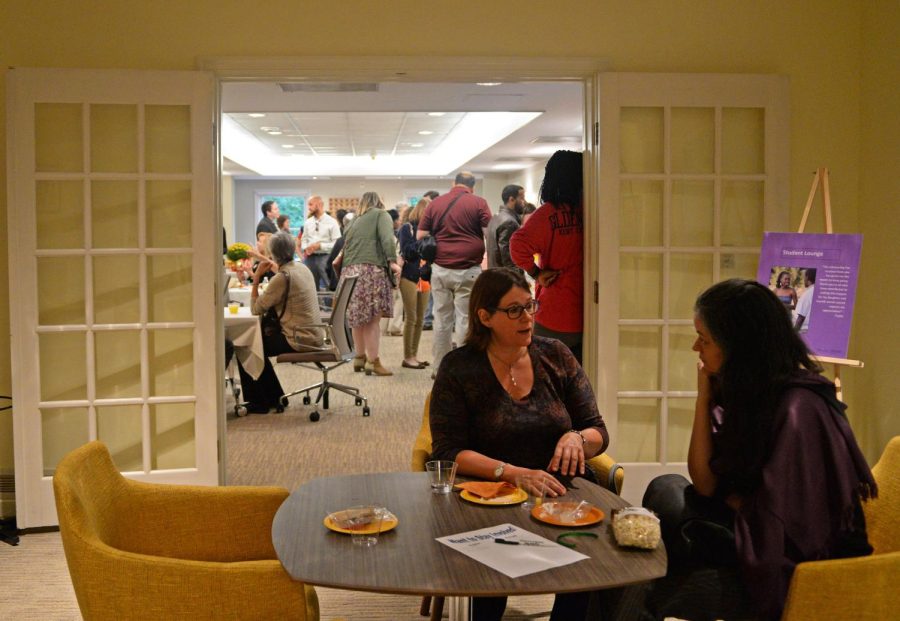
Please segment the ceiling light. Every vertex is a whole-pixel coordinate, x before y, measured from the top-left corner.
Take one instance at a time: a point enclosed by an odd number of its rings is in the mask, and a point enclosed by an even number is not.
[[[422,130],[417,132],[420,135],[426,136],[428,135],[432,135],[434,132],[430,130]]]
[[[248,116],[252,118],[262,118],[266,116],[264,113],[249,113]]]
[[[295,145],[291,144],[281,144],[282,147],[287,149],[294,148]]]
[[[412,148],[420,148],[424,146],[424,143],[409,143],[408,146]]]
[[[543,113],[537,112],[465,112],[449,133],[437,132],[441,140],[429,139],[439,143],[425,159],[420,153],[376,153],[376,159],[371,158],[369,145],[357,156],[339,155],[343,150],[330,143],[325,147],[303,146],[303,156],[294,149],[291,158],[280,157],[287,154],[282,151],[277,157],[261,138],[258,131],[251,131],[227,115],[222,118],[222,148],[223,156],[246,168],[264,176],[298,176],[297,171],[302,169],[305,176],[337,175],[347,177],[384,176],[420,176],[439,177],[453,174],[464,164],[512,133],[522,128]],[[528,167],[529,163],[518,167]]]
[[[500,171],[504,171],[521,170],[528,167],[530,165],[527,163],[522,163],[506,162],[506,163],[493,164],[492,169]]]
[[[436,117],[440,117],[445,115],[447,113],[443,112],[430,112],[429,111],[428,116]]]
[[[497,86],[502,84],[502,82],[477,82],[479,83],[475,83],[479,86],[490,87]]]
[[[280,131],[270,131],[269,134],[275,136],[280,135],[283,133]]]
[[[277,127],[271,126],[263,126],[259,128],[259,129],[266,132],[277,131],[281,128]]]

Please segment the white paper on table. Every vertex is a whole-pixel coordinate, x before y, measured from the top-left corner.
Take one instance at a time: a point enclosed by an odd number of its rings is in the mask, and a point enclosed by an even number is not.
[[[577,562],[589,557],[550,540],[508,523],[492,527],[436,538],[437,541],[470,557],[512,578],[518,577]],[[509,545],[495,543],[497,537],[507,541],[538,542],[541,545]]]

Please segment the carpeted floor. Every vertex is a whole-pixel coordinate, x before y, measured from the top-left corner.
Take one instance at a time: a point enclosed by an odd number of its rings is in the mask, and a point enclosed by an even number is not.
[[[322,411],[322,419],[314,424],[307,419],[312,406],[302,406],[300,397],[294,397],[284,414],[252,415],[242,418],[228,417],[227,448],[228,485],[278,485],[292,490],[311,478],[350,473],[408,470],[412,443],[420,425],[424,398],[431,386],[430,370],[402,369],[402,337],[382,337],[382,362],[396,373],[389,378],[353,373],[349,364],[331,374],[334,381],[358,386],[367,397],[373,414],[365,418],[349,397],[333,393],[330,411]],[[0,544],[0,619],[33,620],[58,620],[81,619],[57,532],[25,534],[16,548]],[[323,620],[397,621],[421,619],[418,615],[420,598],[374,594],[318,588]],[[553,601],[549,596],[510,599],[505,619],[520,620],[546,617]],[[286,390],[317,381],[316,373],[295,367],[278,366],[278,373]],[[431,332],[423,333],[419,359],[431,360]]]

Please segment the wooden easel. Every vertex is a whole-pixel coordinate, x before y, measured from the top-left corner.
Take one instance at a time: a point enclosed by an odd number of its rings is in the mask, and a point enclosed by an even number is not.
[[[829,184],[829,175],[827,167],[821,167],[815,172],[811,188],[797,233],[803,233],[807,222],[820,181],[822,183],[825,224],[825,231],[828,235],[833,233]],[[838,399],[842,399],[841,368],[846,367],[860,368],[864,367],[864,363],[858,360],[820,356],[813,356],[814,359],[823,364],[833,364],[834,380]]]

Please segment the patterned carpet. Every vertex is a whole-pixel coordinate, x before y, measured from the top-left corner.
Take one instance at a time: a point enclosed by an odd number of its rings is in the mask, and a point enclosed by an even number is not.
[[[291,489],[315,477],[366,472],[408,471],[412,443],[420,425],[424,398],[430,388],[430,370],[401,369],[402,337],[383,337],[381,359],[396,374],[389,378],[353,373],[349,364],[332,373],[332,380],[359,387],[368,398],[372,416],[364,418],[350,397],[333,393],[330,411],[322,411],[321,420],[313,424],[307,417],[314,407],[302,405],[300,396],[294,397],[284,414],[250,415],[239,419],[229,414],[227,426],[227,467],[228,485],[276,485]],[[0,619],[33,620],[64,620],[81,619],[68,575],[58,532],[26,534],[17,548],[0,544],[0,581],[3,591],[0,601]],[[396,621],[423,619],[418,614],[420,598],[405,596],[383,595],[318,588],[323,620]],[[546,618],[553,601],[550,596],[511,598],[504,619],[517,620]],[[286,391],[317,381],[317,373],[281,364],[276,368]],[[431,360],[431,332],[424,332],[419,359]]]

